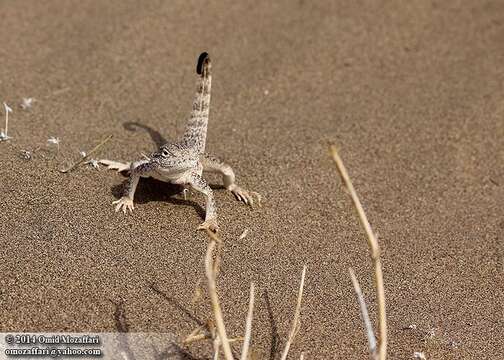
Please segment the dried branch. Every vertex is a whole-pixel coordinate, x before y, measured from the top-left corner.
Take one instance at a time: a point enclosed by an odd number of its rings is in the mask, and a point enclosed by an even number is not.
[[[5,128],[1,131],[0,132],[0,141],[5,141],[11,139],[10,135],[9,137],[8,134],[8,127],[9,113],[13,111],[12,110],[4,101],[3,106],[4,104],[5,116]]]
[[[376,340],[371,322],[369,316],[366,303],[363,295],[361,289],[360,285],[355,275],[354,271],[350,267],[349,271],[350,275],[358,301],[360,308],[362,319],[364,323],[365,328],[368,341],[369,348],[372,358],[376,358]]]
[[[189,344],[199,341],[212,339],[212,335],[210,334],[202,333],[198,333],[200,334],[190,335],[185,339],[184,339],[182,343],[186,345]],[[230,344],[231,343],[238,342],[238,341],[242,341],[245,339],[242,337],[235,337],[237,338],[232,338],[228,339]]]
[[[252,281],[250,288],[249,306],[248,313],[246,321],[245,333],[243,347],[242,346],[241,360],[247,360],[247,357],[250,344],[251,335],[254,304],[254,293],[255,287],[253,282]]]
[[[300,316],[302,299],[304,285],[306,270],[306,264],[303,268],[300,285],[294,317],[291,330],[284,350],[281,357],[281,360],[285,360],[286,359],[292,343],[299,329],[300,325],[300,319],[299,321]]]
[[[245,229],[239,237],[239,240],[243,240],[248,234],[249,233],[249,229]]]
[[[200,340],[209,338],[209,335],[205,333],[202,332],[206,329],[206,325],[202,325],[197,328],[183,340],[182,344],[187,344]]]
[[[380,336],[379,340],[378,359],[382,360],[386,360],[387,340],[387,325],[386,320],[385,297],[382,269],[380,255],[380,249],[376,238],[372,230],[360,201],[353,186],[346,169],[341,159],[338,154],[336,147],[333,144],[330,148],[331,154],[336,164],[341,177],[346,187],[349,192],[354,205],[356,209],[361,223],[367,235],[367,239],[371,254],[371,258],[375,269],[375,279],[377,290],[379,325],[379,332]]]
[[[205,267],[208,284],[208,289],[210,297],[219,339],[223,349],[226,360],[233,360],[233,357],[231,349],[224,324],[222,312],[219,301],[216,288],[215,269],[214,262],[212,258],[213,252],[216,245],[220,241],[215,234],[208,230],[207,229],[207,234],[211,240],[208,245],[205,261]]]
[[[65,169],[60,170],[60,172],[64,173],[68,173],[74,169],[79,165],[84,162],[95,152],[113,137],[113,135],[109,135],[90,151],[78,161],[69,167]]]
[[[5,119],[5,134],[7,137],[8,133],[8,121],[9,113],[13,111],[12,110],[4,101],[3,105],[4,105],[6,121]]]
[[[214,356],[213,360],[218,360],[219,358],[220,345],[220,341],[219,336],[215,336],[215,337],[213,341],[214,352]]]

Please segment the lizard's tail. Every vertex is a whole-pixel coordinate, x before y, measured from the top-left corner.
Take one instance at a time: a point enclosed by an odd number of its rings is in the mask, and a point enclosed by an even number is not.
[[[203,153],[205,148],[210,103],[211,85],[211,62],[208,53],[204,52],[199,56],[196,68],[197,74],[201,76],[198,79],[196,92],[194,96],[191,114],[184,135],[183,139],[186,144],[194,148],[199,153]]]
[[[198,72],[196,73],[203,76],[201,77],[206,77],[210,75],[211,65],[211,63],[209,55],[207,52],[202,52],[204,53],[201,53],[198,59],[196,71]]]

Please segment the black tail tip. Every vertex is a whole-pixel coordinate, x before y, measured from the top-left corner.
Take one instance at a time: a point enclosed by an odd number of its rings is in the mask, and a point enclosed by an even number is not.
[[[206,52],[202,52],[204,53],[201,53],[198,59],[196,71],[197,71],[197,74],[202,75],[203,71],[203,66],[209,62],[209,54]]]

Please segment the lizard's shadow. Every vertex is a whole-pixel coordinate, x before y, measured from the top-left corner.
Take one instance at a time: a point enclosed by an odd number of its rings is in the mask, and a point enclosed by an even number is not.
[[[135,203],[144,204],[153,201],[161,201],[170,203],[176,205],[181,205],[193,207],[201,219],[205,219],[205,210],[196,202],[191,200],[187,200],[175,197],[175,195],[180,195],[183,190],[182,186],[167,183],[151,178],[141,178],[135,193]],[[111,189],[113,196],[117,199],[122,197],[127,179],[125,179],[121,184],[113,185]],[[127,176],[127,172],[121,172],[122,175]]]
[[[274,360],[275,359],[280,341],[277,325],[273,312],[268,291],[264,290],[263,297],[265,302],[269,320],[270,324],[270,329],[271,341],[269,359]]]
[[[167,293],[159,289],[159,288],[156,284],[152,282],[148,282],[148,288],[156,294],[161,297],[177,310],[184,314],[187,318],[196,324],[196,325],[205,329],[205,332],[210,333],[210,330],[208,321],[204,321],[192,313],[175,299],[167,294]],[[239,358],[239,356],[232,350],[235,358]]]
[[[149,135],[156,146],[156,149],[167,143],[169,140],[164,137],[157,131],[151,127],[147,125],[141,123],[137,121],[127,121],[122,124],[125,129],[132,132],[136,131],[136,128],[139,128],[145,130]]]
[[[111,301],[114,306],[114,315],[115,327],[117,332],[116,337],[118,341],[119,350],[123,351],[123,357],[132,360],[136,360],[135,350],[140,350],[141,353],[145,352],[140,349],[135,349],[130,342],[135,334],[130,333],[130,326],[127,319],[123,300],[122,299],[118,302]],[[165,360],[169,359],[192,360],[199,360],[192,355],[192,354],[181,347],[173,340],[169,339],[168,343],[162,351],[157,348],[154,343],[149,344],[153,353],[153,360]],[[131,339],[127,334],[132,335]]]

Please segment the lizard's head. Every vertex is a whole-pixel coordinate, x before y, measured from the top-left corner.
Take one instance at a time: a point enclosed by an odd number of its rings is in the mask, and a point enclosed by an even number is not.
[[[204,53],[201,53],[198,59],[197,66],[196,68],[197,74],[204,76],[208,73],[208,69],[210,64],[210,58],[208,53],[206,52],[202,52]]]

